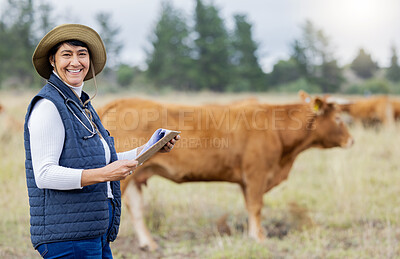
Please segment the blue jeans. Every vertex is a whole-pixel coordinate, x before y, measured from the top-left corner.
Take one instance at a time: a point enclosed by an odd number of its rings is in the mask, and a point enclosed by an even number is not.
[[[100,237],[96,238],[73,241],[66,241],[49,243],[43,244],[37,247],[38,251],[43,258],[61,258],[76,259],[80,258],[84,259],[113,258],[112,253],[107,238],[108,230],[107,233]],[[110,199],[109,206],[109,228],[111,227],[113,212],[114,214],[114,207]]]

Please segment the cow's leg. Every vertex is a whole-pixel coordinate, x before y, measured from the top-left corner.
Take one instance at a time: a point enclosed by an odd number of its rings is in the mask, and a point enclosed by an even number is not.
[[[133,219],[133,225],[139,240],[139,244],[142,249],[153,251],[157,249],[158,247],[157,243],[154,241],[145,223],[144,214],[144,209],[142,193],[140,189],[134,181],[131,181],[126,188],[124,195],[125,203],[127,206]]]
[[[263,204],[262,198],[263,194],[261,186],[242,186],[242,190],[244,195],[246,206],[248,213],[248,228],[249,236],[259,242],[265,240],[265,235],[263,229],[261,225],[261,211]]]

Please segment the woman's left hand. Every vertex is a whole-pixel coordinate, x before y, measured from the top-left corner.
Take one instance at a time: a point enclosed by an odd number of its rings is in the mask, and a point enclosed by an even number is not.
[[[163,153],[170,152],[174,146],[177,140],[178,141],[180,138],[180,136],[178,135],[176,136],[164,145],[159,151],[161,153]]]

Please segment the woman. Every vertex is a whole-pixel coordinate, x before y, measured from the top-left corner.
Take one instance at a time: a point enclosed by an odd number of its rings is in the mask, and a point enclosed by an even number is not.
[[[24,131],[26,158],[26,171],[31,217],[31,240],[34,247],[45,258],[112,258],[109,242],[114,241],[117,235],[120,221],[121,203],[120,180],[124,179],[134,171],[137,166],[136,155],[141,152],[141,147],[122,153],[116,153],[113,140],[101,123],[99,118],[90,102],[91,98],[81,90],[85,81],[93,78],[97,90],[95,76],[104,68],[106,61],[105,47],[99,35],[91,28],[77,24],[65,24],[56,27],[45,35],[39,43],[33,55],[33,64],[38,74],[49,81],[32,100],[26,115]],[[179,136],[162,147],[163,152],[170,152]]]

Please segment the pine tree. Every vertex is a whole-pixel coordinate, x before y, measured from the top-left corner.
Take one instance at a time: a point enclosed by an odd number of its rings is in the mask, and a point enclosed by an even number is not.
[[[364,79],[366,79],[371,78],[374,74],[378,67],[376,63],[372,60],[371,55],[366,52],[363,48],[361,48],[357,56],[353,61],[351,64],[351,69],[360,77]]]
[[[252,33],[252,26],[247,20],[245,15],[235,15],[234,17],[236,26],[233,35],[232,43],[233,51],[231,61],[233,65],[235,79],[232,83],[232,88],[237,90],[252,91],[260,91],[266,89],[266,76],[260,67],[256,53],[258,47],[257,43],[253,40]]]
[[[194,89],[193,78],[193,63],[191,57],[191,53],[192,51],[189,45],[189,34],[190,32],[186,24],[186,21],[179,11],[173,8],[172,5],[167,2],[163,2],[161,14],[153,33],[151,36],[152,50],[147,53],[148,77],[154,81],[158,86],[167,85],[182,90]]]
[[[338,91],[343,80],[341,69],[338,67],[337,62],[333,55],[333,51],[328,38],[322,30],[318,30],[310,21],[306,21],[306,22],[302,29],[303,33],[301,39],[296,39],[292,45],[292,53],[291,57],[297,62],[300,73],[310,82],[319,85],[323,92],[333,92]]]
[[[300,78],[301,76],[298,65],[294,59],[290,58],[289,60],[281,60],[276,63],[273,67],[273,69],[269,76],[269,82],[272,86],[291,82],[296,80]]]
[[[197,82],[201,89],[209,89],[215,91],[224,91],[227,87],[230,81],[231,69],[229,62],[229,37],[223,21],[219,14],[219,10],[211,4],[206,6],[201,0],[196,0],[195,30],[197,34],[197,38],[195,41],[197,49]]]
[[[99,34],[103,41],[107,51],[107,62],[106,67],[104,71],[107,74],[113,69],[117,67],[120,63],[120,53],[123,48],[123,42],[118,40],[118,35],[121,30],[119,26],[112,24],[112,14],[105,12],[100,12],[95,15],[96,20],[100,26]]]
[[[0,54],[1,60],[7,60],[7,62],[0,62],[0,79],[4,79],[12,77],[29,87],[34,81],[34,70],[32,67],[31,59],[35,46],[34,27],[33,29],[34,19],[34,8],[32,0],[8,0],[6,5],[5,12],[1,15],[0,30]]]
[[[35,22],[36,27],[36,31],[39,37],[40,38],[38,38],[34,40],[39,41],[41,36],[45,35],[48,32],[53,28],[55,27],[55,24],[53,14],[53,10],[54,10],[53,6],[49,3],[45,2],[41,2],[39,6],[38,6],[36,10],[35,20],[37,20],[37,22]]]
[[[400,67],[398,63],[398,59],[396,47],[392,45],[391,50],[392,52],[391,63],[388,69],[387,70],[386,77],[390,80],[394,82],[396,82],[400,81]]]

